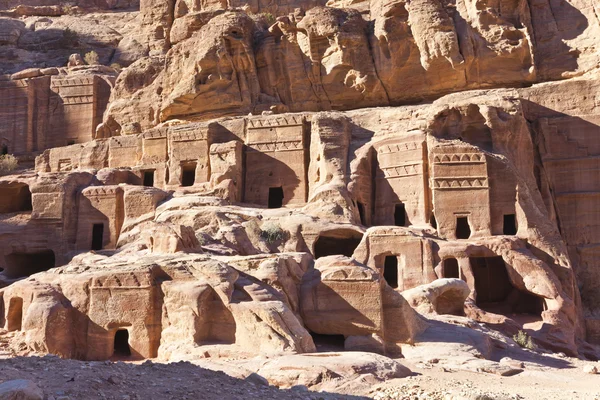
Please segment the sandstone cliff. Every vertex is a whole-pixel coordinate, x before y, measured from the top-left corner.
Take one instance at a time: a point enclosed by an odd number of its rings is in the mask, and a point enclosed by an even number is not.
[[[34,0],[0,3],[0,150],[18,156],[20,168],[0,180],[0,280],[2,284],[0,322],[15,348],[86,360],[157,358],[163,360],[270,357],[329,350],[366,351],[391,357],[418,356],[431,343],[446,341],[471,357],[462,367],[510,374],[515,371],[494,361],[496,350],[522,330],[538,348],[594,360],[600,357],[600,296],[599,231],[600,156],[600,7],[592,0],[440,0],[240,2],[205,1],[77,2],[72,7]],[[278,375],[286,357],[263,368],[270,381],[283,386],[292,377]],[[394,365],[392,375],[404,375],[404,369]]]

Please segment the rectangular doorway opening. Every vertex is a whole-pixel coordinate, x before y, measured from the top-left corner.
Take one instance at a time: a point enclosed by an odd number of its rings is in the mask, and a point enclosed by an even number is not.
[[[504,215],[503,228],[503,234],[506,235],[516,235],[517,233],[517,227],[516,218],[515,214],[506,214],[508,215]]]
[[[268,200],[268,208],[281,208],[283,204],[284,195],[283,188],[281,187],[271,187],[270,189],[269,187]]]
[[[359,213],[360,221],[362,225],[366,226],[366,222],[365,209],[364,204],[360,202],[357,202],[357,206]]]
[[[468,217],[464,216],[465,217],[457,217],[456,220],[456,238],[459,239],[468,239],[471,235],[471,231],[468,220]]]
[[[394,225],[397,226],[406,226],[406,214],[405,205],[402,203],[395,205],[394,218]]]
[[[443,277],[446,278],[455,278],[460,279],[459,272],[460,271],[458,262],[456,258],[448,258],[443,261]]]
[[[105,224],[94,224],[92,228],[92,239],[91,250],[101,250],[103,247],[104,225]]]
[[[155,171],[153,170],[146,170],[148,171],[143,171],[143,186],[151,187],[154,186],[154,181]]]
[[[386,256],[384,264],[384,278],[390,287],[394,288],[398,288],[398,261],[397,256]]]
[[[476,294],[476,303],[479,307],[482,304],[500,302],[506,299],[513,289],[503,258],[499,255],[494,257],[470,257],[470,262],[474,277]]]
[[[120,329],[115,332],[114,343],[114,350],[113,354],[116,356],[127,357],[131,356],[131,350],[129,344],[129,335],[127,329]]]
[[[196,163],[186,163],[181,165],[181,186],[186,187],[193,186],[195,182],[196,170]]]

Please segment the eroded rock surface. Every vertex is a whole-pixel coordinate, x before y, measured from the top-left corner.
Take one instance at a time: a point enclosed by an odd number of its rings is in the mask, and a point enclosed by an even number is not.
[[[526,365],[509,357],[544,351],[597,360],[600,356],[600,278],[598,224],[600,104],[600,9],[593,0],[441,1],[437,0],[238,2],[169,0],[57,3],[32,0],[0,4],[0,152],[18,156],[19,168],[0,178],[0,321],[4,346],[13,354],[52,354],[81,360],[148,359],[205,363],[239,377],[279,386],[350,392],[411,374],[397,359],[449,369],[510,376],[521,373]]]

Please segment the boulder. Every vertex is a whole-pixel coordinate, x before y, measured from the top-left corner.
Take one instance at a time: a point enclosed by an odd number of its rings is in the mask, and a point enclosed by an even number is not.
[[[439,279],[429,284],[419,286],[415,288],[404,291],[402,295],[414,309],[423,314],[451,314],[462,315],[465,301],[470,293],[469,286],[463,280],[451,278],[449,279]]]

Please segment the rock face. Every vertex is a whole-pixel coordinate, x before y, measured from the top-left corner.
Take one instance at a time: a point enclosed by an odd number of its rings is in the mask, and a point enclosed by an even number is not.
[[[446,351],[470,346],[469,368],[507,375],[521,370],[491,361],[493,340],[475,327],[475,320],[511,336],[524,329],[540,347],[593,359],[599,355],[600,333],[598,225],[600,103],[599,64],[600,10],[593,0],[549,1],[528,0],[447,2],[435,0],[326,2],[315,0],[284,2],[156,1],[131,2],[79,2],[71,9],[41,1],[7,3],[0,25],[0,95],[0,150],[19,156],[22,168],[0,179],[0,324],[14,335],[12,346],[86,360],[159,358],[165,360],[267,356],[274,358],[258,368],[269,382],[285,386],[291,382],[326,389],[323,379],[352,379],[357,370],[377,381],[408,375],[408,370],[386,357],[430,357],[428,343],[453,343]],[[335,351],[319,370],[309,370],[315,351]],[[381,355],[363,356],[343,351],[367,351]],[[126,8],[121,17],[105,10]],[[40,45],[48,51],[42,64]]]

